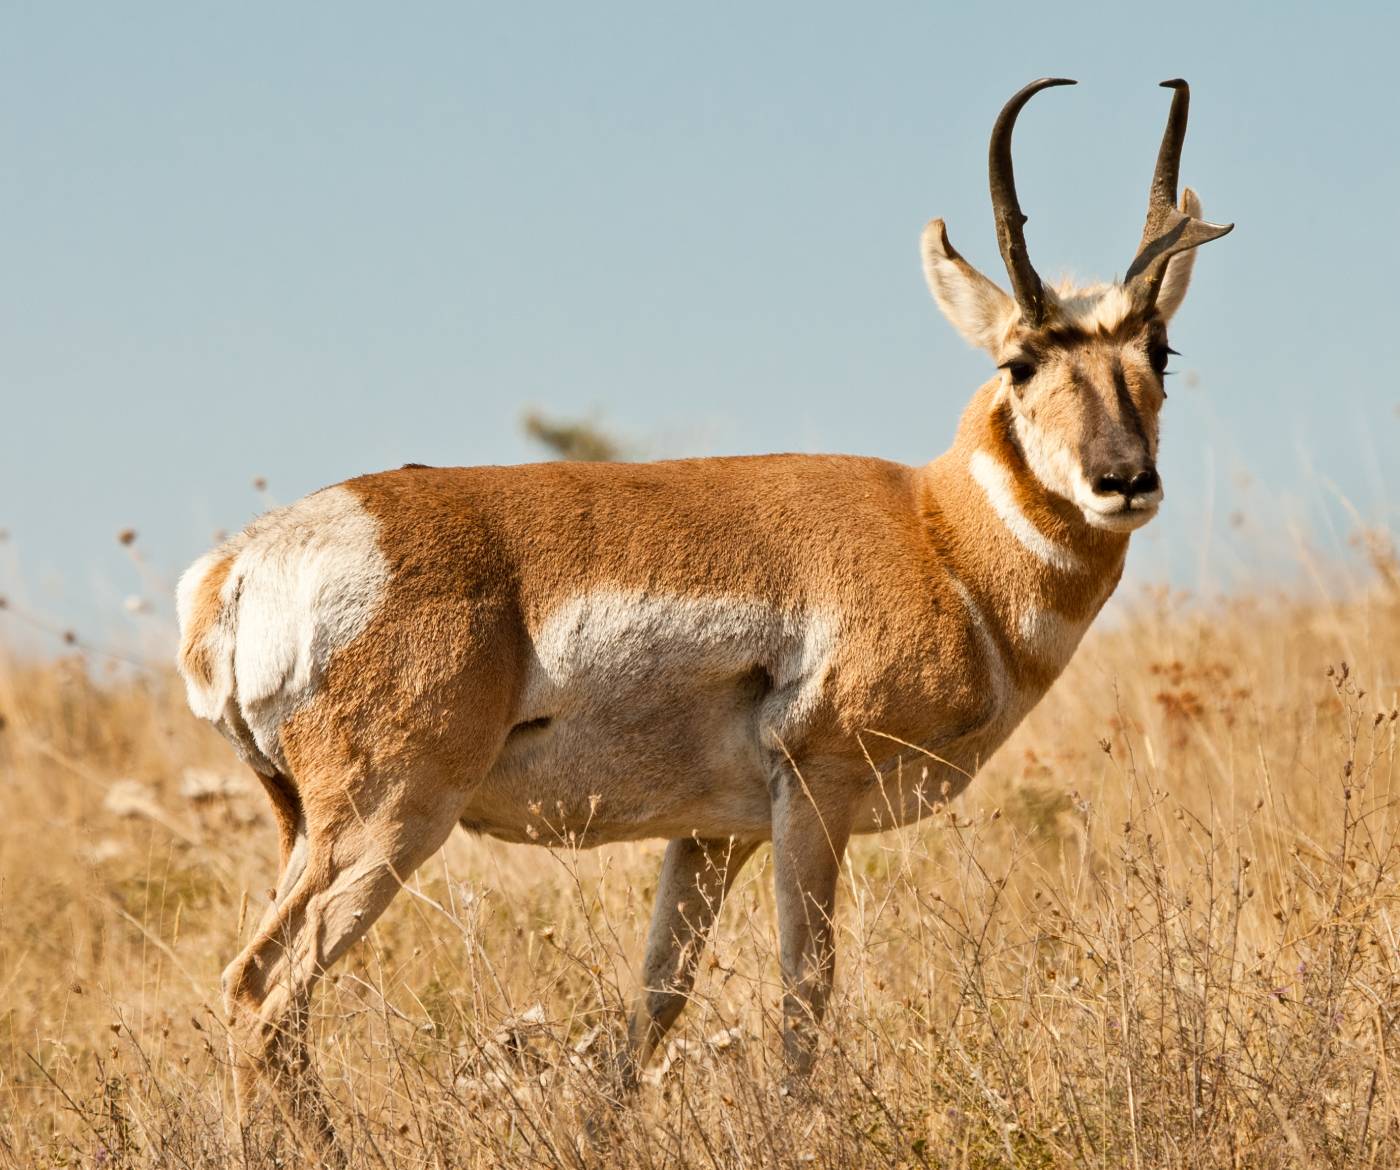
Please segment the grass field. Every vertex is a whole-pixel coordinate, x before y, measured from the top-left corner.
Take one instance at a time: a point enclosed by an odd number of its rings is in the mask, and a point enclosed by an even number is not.
[[[660,857],[659,842],[574,854],[455,836],[321,990],[314,1014],[318,1068],[356,1167],[620,1166],[1255,1167],[1400,1165],[1400,834],[1397,697],[1400,692],[1400,573],[1379,548],[1372,573],[1336,601],[1256,594],[1213,603],[1142,594],[1089,636],[1068,672],[964,797],[915,828],[855,843],[843,878],[837,998],[810,1093],[782,1095],[773,906],[765,850],[729,902],[693,1002],[634,1108],[612,1111],[601,1076],[632,990]],[[173,673],[105,673],[81,657],[26,662],[0,655],[0,1165],[191,1168],[306,1164],[269,1119],[243,1151],[233,1121],[217,978],[258,917],[274,877],[274,834],[262,794],[215,733],[189,717]]]

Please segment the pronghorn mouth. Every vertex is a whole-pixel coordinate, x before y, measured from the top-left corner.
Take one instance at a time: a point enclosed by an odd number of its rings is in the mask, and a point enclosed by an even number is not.
[[[1111,504],[1106,500],[1101,503],[1097,497],[1081,502],[1081,510],[1087,523],[1094,527],[1119,532],[1132,531],[1146,524],[1156,514],[1163,496],[1160,488],[1152,492],[1125,499],[1121,497]]]

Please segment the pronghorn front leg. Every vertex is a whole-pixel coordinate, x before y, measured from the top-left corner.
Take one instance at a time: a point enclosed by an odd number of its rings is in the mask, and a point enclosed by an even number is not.
[[[696,968],[709,931],[735,878],[755,849],[757,843],[689,838],[670,841],[663,860],[642,974],[642,989],[630,1020],[627,1050],[623,1057],[622,1076],[624,1087],[634,1088],[637,1075],[683,1009],[694,982]]]
[[[804,1077],[810,1070],[816,1054],[818,1028],[828,1000],[834,973],[834,902],[839,869],[851,828],[851,809],[846,801],[818,801],[796,770],[787,766],[772,784],[772,831],[775,887],[780,939],[780,957],[784,980],[784,1052],[791,1073]]]

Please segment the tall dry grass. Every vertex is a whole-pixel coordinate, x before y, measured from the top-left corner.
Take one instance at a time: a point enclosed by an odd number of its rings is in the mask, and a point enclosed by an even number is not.
[[[1393,562],[1380,557],[1374,582],[1336,603],[1259,595],[1196,605],[1165,594],[1138,598],[1116,625],[1094,631],[1060,683],[964,797],[920,826],[856,843],[844,871],[837,998],[810,1093],[782,1095],[772,901],[765,855],[746,872],[724,916],[692,1005],[634,1107],[613,1109],[601,1076],[632,991],[661,845],[550,852],[458,836],[418,877],[321,991],[314,1018],[319,1067],[354,1165],[393,1167],[581,1166],[1382,1167],[1400,1164],[1396,1015],[1400,1013],[1397,696],[1400,691],[1400,585]],[[190,1167],[305,1164],[269,1118],[242,1150],[232,1120],[217,977],[256,921],[274,876],[271,820],[220,740],[188,715],[173,677],[163,672],[104,674],[79,658],[35,663],[1,658],[0,676],[0,1162],[17,1166]]]

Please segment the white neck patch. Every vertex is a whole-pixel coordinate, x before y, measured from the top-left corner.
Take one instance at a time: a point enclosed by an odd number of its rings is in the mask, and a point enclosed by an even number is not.
[[[1078,559],[1071,552],[1047,538],[1021,510],[1015,499],[1010,473],[1006,467],[984,450],[976,450],[969,460],[969,470],[974,480],[983,490],[991,506],[1011,534],[1022,546],[1043,563],[1065,572],[1074,572],[1080,567]]]

